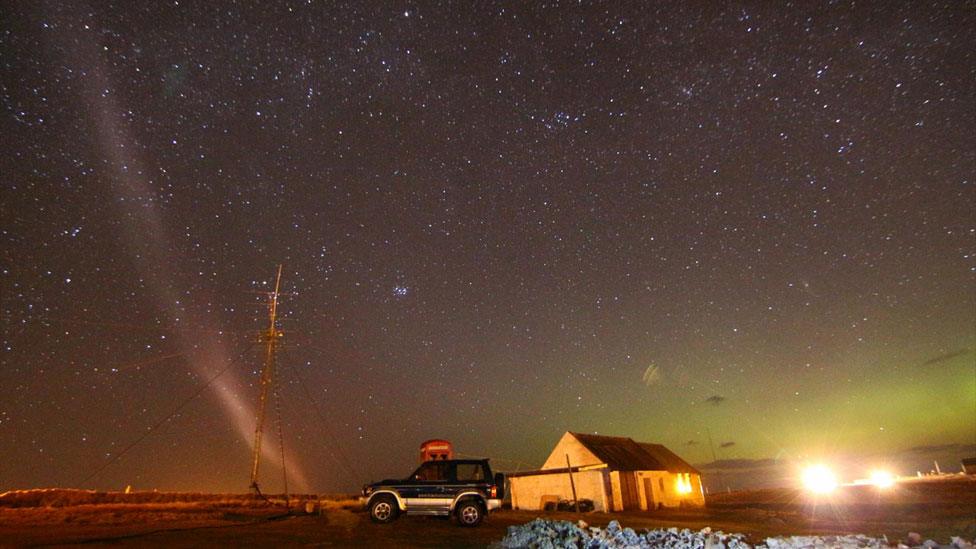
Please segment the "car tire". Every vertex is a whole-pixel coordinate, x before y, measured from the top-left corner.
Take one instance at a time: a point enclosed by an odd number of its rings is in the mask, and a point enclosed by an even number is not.
[[[472,499],[462,500],[457,506],[455,510],[455,516],[458,523],[464,527],[474,527],[479,525],[483,520],[486,513],[484,506],[476,500]]]
[[[381,495],[374,498],[369,507],[369,513],[370,519],[374,522],[383,524],[392,522],[398,517],[399,511],[398,505],[396,501],[392,496],[386,495]]]

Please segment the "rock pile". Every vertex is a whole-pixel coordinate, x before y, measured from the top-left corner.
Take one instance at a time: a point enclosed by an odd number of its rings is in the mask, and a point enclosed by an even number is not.
[[[606,528],[590,527],[582,520],[575,524],[568,521],[559,521],[536,519],[524,525],[509,527],[508,534],[497,546],[503,548],[519,548],[550,549],[571,547],[589,549],[648,548],[689,549],[746,549],[751,548],[742,535],[713,532],[707,528],[697,532],[686,529],[680,530],[676,528],[649,530],[639,533],[630,528],[622,528],[617,520],[610,522]]]
[[[753,549],[742,534],[729,534],[707,528],[697,531],[676,528],[647,530],[639,533],[630,528],[622,528],[618,521],[612,520],[606,528],[590,527],[583,521],[577,522],[537,519],[520,526],[510,526],[506,537],[493,547],[500,548],[519,548],[542,549],[570,548],[589,549],[648,549],[653,548],[676,549]],[[950,545],[942,546],[931,540],[921,542],[917,533],[915,538],[910,538],[909,545],[891,543],[887,540],[858,535],[832,536],[799,536],[767,538],[763,544],[757,545],[755,549],[888,549],[894,546],[905,549],[909,547],[930,548],[974,549],[973,544],[954,536]]]

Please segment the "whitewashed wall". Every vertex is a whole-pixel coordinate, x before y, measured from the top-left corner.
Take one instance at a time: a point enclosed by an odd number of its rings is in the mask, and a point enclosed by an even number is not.
[[[552,469],[567,468],[566,457],[568,453],[572,467],[579,467],[591,465],[596,465],[601,463],[600,459],[592,453],[570,433],[566,432],[561,438],[543,465],[541,469],[545,470]]]
[[[527,476],[509,477],[513,508],[527,510],[541,510],[547,497],[572,500],[572,491],[568,473],[552,473]],[[608,511],[608,501],[605,487],[608,481],[604,478],[606,469],[577,472],[572,473],[578,499],[592,499],[596,511]]]

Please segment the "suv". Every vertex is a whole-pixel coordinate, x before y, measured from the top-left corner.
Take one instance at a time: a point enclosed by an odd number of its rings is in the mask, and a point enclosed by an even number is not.
[[[408,478],[401,480],[386,480],[366,485],[362,492],[366,507],[372,520],[379,523],[389,523],[396,519],[400,513],[415,515],[455,516],[460,525],[470,527],[479,525],[487,513],[500,507],[505,478],[500,473],[493,477],[487,459],[477,460],[442,460],[425,462]]]

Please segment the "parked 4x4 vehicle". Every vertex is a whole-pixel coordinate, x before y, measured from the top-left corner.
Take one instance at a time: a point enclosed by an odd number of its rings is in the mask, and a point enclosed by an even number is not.
[[[400,480],[386,480],[366,485],[363,489],[363,498],[371,519],[380,523],[393,522],[400,514],[421,515],[454,516],[461,526],[477,526],[489,512],[500,507],[504,483],[503,475],[493,476],[487,459],[477,460],[442,460],[425,462],[408,478]]]

